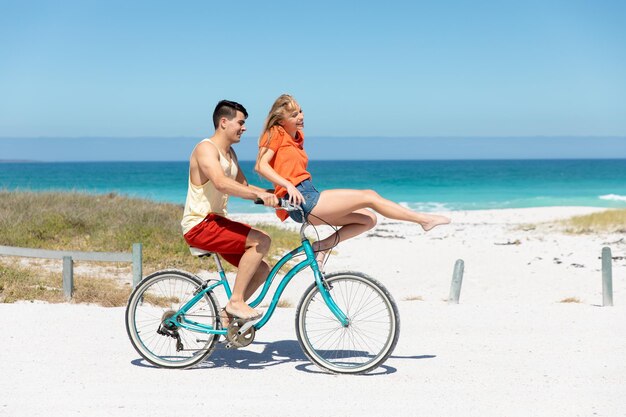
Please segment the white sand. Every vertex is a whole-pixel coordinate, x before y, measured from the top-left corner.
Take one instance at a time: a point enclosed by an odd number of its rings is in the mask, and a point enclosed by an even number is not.
[[[395,297],[401,313],[401,334],[396,350],[383,367],[366,376],[339,376],[322,373],[307,361],[296,340],[294,328],[295,308],[281,308],[259,333],[253,345],[241,350],[217,350],[203,366],[184,372],[152,368],[133,350],[124,329],[124,309],[69,304],[53,305],[34,303],[0,304],[3,319],[0,382],[0,416],[194,416],[199,415],[276,416],[626,416],[626,240],[620,235],[572,236],[544,226],[529,230],[524,225],[592,212],[599,209],[570,207],[450,213],[455,223],[424,233],[419,227],[381,219],[372,237],[363,236],[343,243],[331,259],[326,270],[352,269],[366,272],[384,283]],[[613,262],[614,307],[602,307],[600,252],[607,242],[618,259]],[[466,262],[460,305],[446,304],[455,260]],[[295,306],[303,287],[310,285],[309,275],[289,287],[285,295]],[[565,298],[578,298],[580,303],[560,303]],[[273,221],[273,216],[242,216],[246,219],[261,217]]]

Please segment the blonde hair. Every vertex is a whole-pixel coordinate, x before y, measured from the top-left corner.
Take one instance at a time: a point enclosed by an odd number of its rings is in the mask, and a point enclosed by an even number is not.
[[[259,146],[264,146],[268,145],[271,139],[271,128],[280,124],[287,114],[297,108],[296,102],[292,95],[283,94],[275,100],[265,121],[264,126],[259,139]],[[267,131],[267,139],[264,144],[261,144],[261,140]]]

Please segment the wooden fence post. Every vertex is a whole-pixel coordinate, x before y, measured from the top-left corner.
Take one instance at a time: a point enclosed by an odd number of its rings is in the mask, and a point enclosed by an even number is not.
[[[73,279],[73,260],[71,256],[63,256],[63,288],[64,294],[66,301],[71,300],[73,293],[74,286]]]
[[[132,249],[132,259],[133,281],[133,288],[135,288],[142,279],[142,243],[134,243]]]
[[[464,262],[462,259],[458,259],[455,264],[454,269],[453,276],[450,289],[450,294],[448,300],[448,304],[454,303],[458,305],[460,296],[462,282],[464,269]]]
[[[613,306],[612,274],[612,258],[611,251],[609,247],[603,247],[602,252],[602,284],[603,302],[603,306]]]

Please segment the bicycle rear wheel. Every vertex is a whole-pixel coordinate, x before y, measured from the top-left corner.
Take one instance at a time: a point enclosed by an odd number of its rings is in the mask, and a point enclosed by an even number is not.
[[[154,273],[143,279],[131,294],[126,311],[126,329],[132,344],[139,354],[149,362],[160,367],[171,368],[186,368],[195,365],[211,354],[220,335],[193,332],[173,324],[165,325],[164,320],[173,316],[187,302],[195,296],[194,292],[204,283],[197,277],[184,271],[174,270],[163,270]],[[183,316],[188,320],[217,329],[221,325],[218,316],[218,304],[213,293],[207,293]]]
[[[332,273],[325,276],[330,296],[349,319],[349,324],[345,327],[338,321],[326,304],[316,284],[311,285],[306,291],[298,306],[296,313],[296,334],[304,352],[311,361],[320,367],[333,373],[350,374],[366,373],[376,368],[386,360],[395,348],[399,335],[399,314],[393,297],[381,283],[362,273],[352,271]]]

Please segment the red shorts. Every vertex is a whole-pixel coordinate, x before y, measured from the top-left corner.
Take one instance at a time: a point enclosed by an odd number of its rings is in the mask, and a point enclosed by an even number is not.
[[[246,224],[233,221],[211,212],[207,217],[185,234],[184,237],[189,246],[220,254],[223,258],[234,266],[238,266],[240,260],[246,249],[246,239],[252,227]]]

